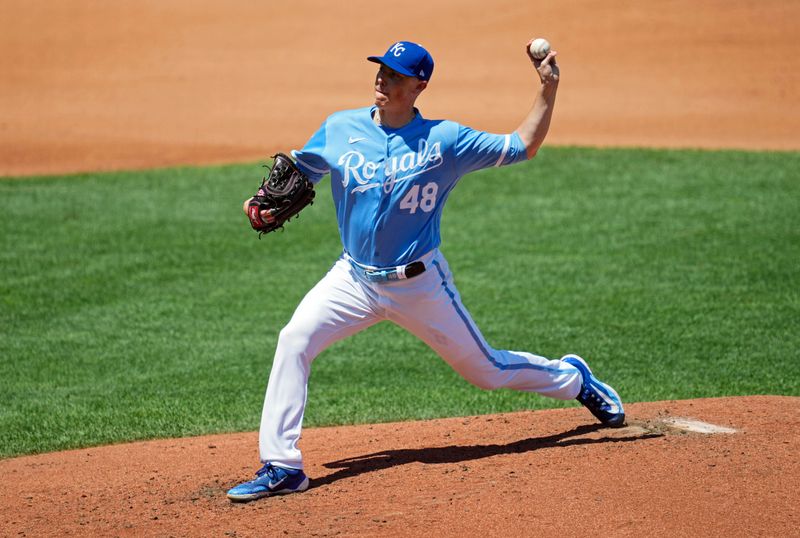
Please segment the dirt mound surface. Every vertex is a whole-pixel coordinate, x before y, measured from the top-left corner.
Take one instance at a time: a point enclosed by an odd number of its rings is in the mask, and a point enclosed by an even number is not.
[[[411,0],[403,4],[403,16],[365,0],[272,2],[191,0],[89,2],[85,0],[43,2],[5,0],[0,21],[0,175],[21,175],[253,160],[301,146],[331,111],[371,104],[375,66],[364,57],[382,53],[393,39],[417,40],[430,49],[437,63],[431,85],[419,102],[426,117],[451,119],[492,132],[509,132],[517,126],[531,104],[535,76],[524,55],[524,42],[536,35],[546,35],[559,53],[563,79],[548,144],[568,144],[765,149],[800,149],[800,40],[796,39],[800,2],[765,0],[758,2],[672,0],[669,4],[626,1],[525,2],[494,0],[489,11],[485,0]]]
[[[586,410],[575,408],[476,417],[305,430],[302,444],[312,487],[305,493],[235,505],[225,498],[226,489],[251,476],[257,466],[257,434],[251,433],[143,442],[0,460],[2,525],[4,536],[264,536],[271,535],[448,536],[779,536],[795,534],[800,525],[798,482],[800,475],[800,397],[745,397],[630,404],[627,428],[600,429]],[[712,434],[688,431],[685,419],[690,419],[736,431]]]

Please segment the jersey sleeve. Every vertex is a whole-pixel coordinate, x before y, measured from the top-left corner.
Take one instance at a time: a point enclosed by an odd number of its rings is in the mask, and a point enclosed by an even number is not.
[[[459,176],[481,169],[496,166],[501,166],[516,163],[527,159],[526,147],[516,132],[509,134],[491,134],[459,125],[457,140],[455,150],[457,171]]]
[[[309,140],[301,150],[293,150],[291,154],[297,165],[308,177],[314,184],[318,183],[324,176],[330,172],[330,167],[325,157],[326,153],[327,138],[326,134],[327,128],[327,119]]]

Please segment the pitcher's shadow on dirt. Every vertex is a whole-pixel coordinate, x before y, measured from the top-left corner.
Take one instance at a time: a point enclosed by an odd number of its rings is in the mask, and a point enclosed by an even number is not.
[[[339,470],[329,475],[318,478],[312,478],[310,486],[314,488],[330,484],[340,480],[371,472],[416,462],[431,464],[456,463],[475,460],[503,454],[518,454],[548,448],[605,443],[631,442],[661,437],[664,433],[638,430],[629,436],[621,436],[594,438],[580,437],[587,434],[605,429],[601,424],[580,426],[568,431],[548,436],[524,439],[506,444],[476,445],[462,446],[458,445],[430,448],[387,450],[325,463],[323,467]]]

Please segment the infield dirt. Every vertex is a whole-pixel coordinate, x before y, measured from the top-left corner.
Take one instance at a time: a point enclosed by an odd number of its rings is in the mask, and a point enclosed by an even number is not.
[[[196,0],[89,2],[8,0],[0,8],[0,175],[26,175],[255,160],[300,146],[331,111],[369,104],[375,67],[364,56],[382,52],[394,38],[421,41],[438,61],[432,83],[419,104],[426,117],[446,117],[484,130],[508,133],[528,110],[536,77],[524,57],[524,43],[535,35],[545,35],[559,52],[563,78],[548,144],[770,149],[800,149],[800,46],[797,36],[800,3],[787,1],[545,2],[477,1],[404,2],[402,11],[362,0],[342,3],[302,0],[278,3]],[[240,505],[228,503],[223,491],[255,472],[257,436],[251,433],[117,445],[0,461],[0,536],[267,536],[271,535],[450,536],[789,536],[800,528],[798,482],[800,399],[785,396],[628,404],[629,428],[599,429],[583,408],[428,421],[306,430],[302,443],[313,488],[303,494]],[[710,435],[678,432],[665,426],[664,417],[692,418],[736,429],[737,433]]]
[[[253,433],[153,441],[70,451],[0,461],[3,536],[445,536],[792,536],[800,526],[797,485],[800,474],[800,397],[749,397],[629,404],[627,428],[601,429],[586,410],[579,408],[402,423],[306,429],[302,443],[312,487],[305,493],[238,504],[227,501],[224,491],[255,472],[257,436]],[[737,430],[734,434],[681,433],[665,426],[668,417],[687,417]]]

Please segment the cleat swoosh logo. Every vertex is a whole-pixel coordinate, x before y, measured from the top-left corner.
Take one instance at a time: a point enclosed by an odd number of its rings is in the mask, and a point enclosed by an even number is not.
[[[362,141],[366,139],[365,137],[352,137],[352,136],[348,138],[348,142],[349,144],[353,144],[357,142]]]
[[[278,487],[282,485],[285,480],[286,479],[283,479],[276,482],[270,481],[268,485],[269,490],[274,490]]]
[[[618,403],[612,397],[601,390],[596,391],[601,397],[605,403],[609,406],[609,412],[616,414],[620,412],[620,407]]]

